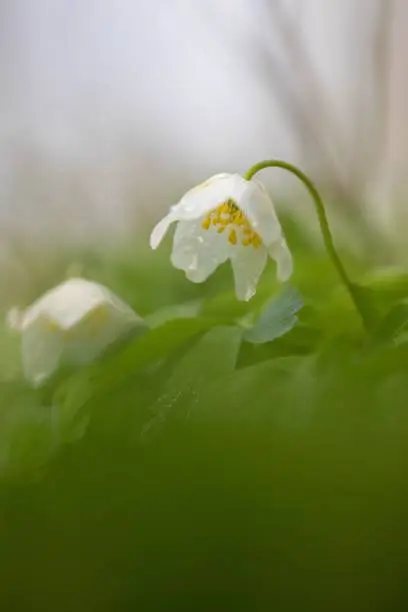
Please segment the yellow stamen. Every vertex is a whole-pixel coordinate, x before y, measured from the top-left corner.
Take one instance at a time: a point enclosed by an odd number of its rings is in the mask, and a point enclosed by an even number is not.
[[[262,243],[260,236],[256,233],[255,232],[252,238],[252,244],[254,248],[258,248]]]
[[[55,332],[59,330],[59,326],[58,325],[54,320],[50,319],[46,319],[44,322],[44,326],[47,331],[51,332]]]
[[[89,329],[88,333],[91,338],[95,337],[103,327],[107,321],[109,317],[109,312],[105,306],[101,305],[101,306],[97,308],[90,314],[89,323]]]
[[[234,223],[239,226],[245,226],[247,225],[247,221],[242,211],[239,211],[235,213],[234,219]]]
[[[244,212],[240,210],[231,198],[221,204],[216,208],[209,212],[207,216],[201,221],[201,227],[206,230],[209,230],[211,226],[214,226],[219,234],[223,233],[229,226],[228,241],[231,245],[236,245],[239,241],[244,246],[253,246],[255,249],[262,245],[262,241],[260,237],[252,228]]]
[[[225,202],[217,209],[219,213],[224,214],[230,214],[230,207],[228,203],[229,202]]]
[[[231,229],[229,233],[228,240],[230,244],[235,245],[237,244],[237,236],[236,231],[235,229]]]

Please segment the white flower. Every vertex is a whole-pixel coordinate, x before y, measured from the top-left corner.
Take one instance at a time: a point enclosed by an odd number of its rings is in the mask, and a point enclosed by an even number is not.
[[[46,293],[19,315],[15,308],[9,313],[8,324],[22,333],[22,357],[24,374],[33,385],[39,385],[56,371],[60,364],[80,365],[88,363],[100,355],[103,350],[136,325],[143,325],[143,321],[131,308],[105,287],[99,284],[78,278],[71,278]]]
[[[171,258],[173,264],[176,268],[184,270],[188,279],[197,283],[204,282],[220,265],[230,258],[234,275],[236,296],[240,300],[249,300],[255,293],[257,284],[266,264],[268,256],[276,261],[278,280],[285,281],[291,276],[293,266],[291,253],[288,248],[272,202],[262,184],[254,180],[247,180],[237,174],[218,174],[186,193],[177,205],[173,206],[167,216],[162,219],[151,232],[150,244],[153,249],[157,248],[172,223],[178,222],[175,233]]]

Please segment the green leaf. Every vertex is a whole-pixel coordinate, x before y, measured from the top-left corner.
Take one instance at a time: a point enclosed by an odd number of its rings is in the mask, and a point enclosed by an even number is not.
[[[103,391],[119,384],[144,366],[166,356],[177,349],[192,338],[214,326],[214,321],[202,318],[192,319],[175,319],[167,322],[151,331],[142,337],[131,343],[106,363],[106,370],[104,377],[99,386]]]
[[[34,390],[14,382],[9,383],[1,382],[0,387],[1,400],[0,419],[0,480],[28,478],[34,478],[40,475],[51,457],[59,447],[60,439],[58,409],[54,406],[44,404],[41,400],[41,395]]]
[[[202,315],[210,317],[222,318],[227,322],[234,322],[239,319],[259,308],[266,302],[275,289],[275,285],[263,282],[258,287],[256,294],[247,302],[237,300],[235,292],[231,290],[227,292],[221,293],[215,297],[204,302],[202,310]]]
[[[293,287],[289,286],[282,291],[279,295],[272,298],[268,303],[254,326],[245,332],[244,339],[248,342],[255,344],[261,344],[272,341],[282,336],[292,329],[298,321],[297,314],[304,305],[303,301],[297,290]]]
[[[366,275],[356,288],[359,296],[362,300],[373,328],[377,328],[380,324],[381,320],[389,314],[397,302],[404,302],[408,297],[408,274],[404,271],[397,267],[388,267],[375,270]]]
[[[404,300],[391,308],[380,322],[374,331],[371,344],[375,346],[395,342],[407,328],[408,320],[408,300]]]
[[[164,387],[161,396],[152,408],[152,417],[145,426],[144,433],[150,430],[155,423],[161,422],[171,414],[186,417],[186,406],[197,401],[206,388],[216,381],[223,381],[234,372],[243,331],[237,327],[215,327],[203,336],[181,357]]]
[[[202,307],[202,300],[192,300],[190,301],[168,306],[162,308],[145,318],[146,323],[152,328],[157,327],[171,320],[177,319],[194,318],[198,316]]]
[[[212,320],[201,318],[193,319],[175,319],[167,322],[132,341],[116,353],[107,357],[102,363],[89,366],[58,387],[54,397],[54,402],[78,408],[93,398],[110,392],[119,387],[144,367],[170,354],[178,349],[189,340],[214,326],[215,322]]]
[[[321,341],[322,337],[320,330],[308,325],[298,323],[284,335],[276,339],[272,342],[258,343],[243,342],[241,348],[238,364],[239,368],[246,367],[256,363],[268,360],[306,355],[310,354],[314,351]]]
[[[370,288],[355,284],[353,284],[353,287],[366,322],[371,330],[378,324],[381,317],[381,313],[377,302],[375,298],[375,294],[373,292]]]
[[[283,357],[254,364],[244,368],[227,373],[221,378],[211,379],[208,383],[196,397],[191,397],[186,410],[190,416],[200,423],[226,423],[231,431],[245,423],[249,425],[255,425],[261,418],[264,423],[276,420],[277,415],[288,411],[288,405],[284,403],[285,396],[294,372],[299,368],[303,358],[295,357]]]
[[[211,330],[201,337],[193,347],[185,353],[176,366],[166,388],[170,387],[180,389],[191,385],[191,383],[206,384],[207,381],[223,377],[224,375],[233,371],[235,367],[238,352],[242,336],[242,329],[232,326],[227,326],[223,327],[217,327]]]
[[[367,274],[361,283],[361,287],[364,289],[370,290],[375,298],[382,301],[397,301],[408,297],[408,276],[407,272],[397,267],[389,267],[385,268],[376,269]]]
[[[21,341],[20,334],[14,330],[10,330],[5,326],[0,326],[0,345],[1,349],[0,354],[0,381],[8,381],[22,377],[21,358]]]

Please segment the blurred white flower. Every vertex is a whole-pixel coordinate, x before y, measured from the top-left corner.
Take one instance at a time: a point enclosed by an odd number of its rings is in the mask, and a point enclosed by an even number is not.
[[[38,386],[55,372],[61,364],[80,365],[88,363],[97,357],[107,347],[136,325],[144,326],[144,322],[131,308],[108,289],[102,285],[79,278],[71,278],[46,293],[25,310],[20,312],[16,309],[12,309],[7,318],[10,326],[22,333],[22,358],[24,374],[33,385]]]
[[[7,312],[6,317],[6,323],[9,328],[14,330],[18,330],[18,332],[21,328],[22,321],[23,317],[23,312],[19,309],[15,307],[13,307]]]
[[[281,226],[275,212],[274,206],[261,182],[248,180],[237,174],[217,174],[186,193],[177,205],[173,206],[167,216],[162,219],[151,232],[150,244],[153,249],[157,248],[172,222],[178,222],[174,237],[171,261],[176,268],[184,270],[188,279],[197,283],[204,282],[220,265],[230,258],[234,275],[236,295],[238,299],[247,301],[255,294],[257,284],[266,264],[268,256],[276,261],[278,280],[285,281],[291,276],[293,267],[292,258],[283,235]]]

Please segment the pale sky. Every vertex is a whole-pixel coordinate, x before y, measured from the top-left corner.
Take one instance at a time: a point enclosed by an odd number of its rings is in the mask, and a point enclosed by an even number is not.
[[[287,150],[291,138],[287,127],[280,127],[281,111],[264,99],[264,87],[251,69],[250,46],[251,37],[268,36],[278,55],[282,53],[273,23],[262,24],[262,3],[258,0],[208,0],[204,2],[188,0],[70,0],[13,0],[9,5],[6,43],[8,87],[4,97],[8,131],[21,131],[58,149],[67,150],[81,143],[81,120],[92,123],[96,131],[107,132],[120,122],[136,134],[145,134],[157,142],[168,141],[174,146],[191,151],[186,157],[190,163],[206,163],[209,155],[233,160],[244,158],[243,148],[248,148],[248,155],[268,145],[270,154]],[[350,21],[350,7],[356,4],[353,0],[285,0],[296,17],[301,35],[305,38],[330,102],[341,116],[351,51],[344,44],[345,27]],[[264,139],[262,133],[267,123],[272,127],[273,147],[270,134]]]
[[[0,9],[0,70],[4,87],[0,95],[0,187],[1,211],[10,214],[30,205],[28,194],[15,196],[10,180],[22,144],[29,143],[30,150],[50,157],[53,163],[94,168],[99,180],[113,181],[110,169],[114,168],[125,138],[137,153],[133,161],[135,174],[141,171],[138,165],[146,150],[166,165],[178,164],[184,173],[200,180],[211,172],[241,170],[265,157],[283,157],[295,162],[299,160],[298,142],[279,96],[267,95],[268,86],[260,80],[251,51],[263,37],[277,57],[286,60],[278,25],[267,19],[263,0],[35,0],[7,0]],[[368,9],[371,0],[282,0],[295,19],[298,34],[305,43],[316,70],[327,109],[335,127],[335,138],[328,138],[334,159],[342,160],[352,146],[355,128],[350,117],[354,103],[367,104],[367,113],[372,112],[367,87],[369,76],[364,71],[363,52],[372,14]],[[299,90],[308,93],[301,68],[288,67],[288,77]],[[361,74],[361,89],[355,90],[356,75]]]

